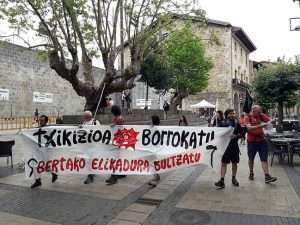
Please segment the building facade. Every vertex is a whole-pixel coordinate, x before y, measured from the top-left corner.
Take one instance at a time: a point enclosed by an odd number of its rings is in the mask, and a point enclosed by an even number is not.
[[[184,100],[184,109],[190,109],[190,105],[198,102],[204,99],[212,103],[217,105],[217,109],[225,111],[228,108],[234,108],[237,113],[241,113],[246,94],[246,91],[250,86],[254,78],[253,65],[249,58],[250,53],[256,50],[255,46],[242,28],[233,26],[229,23],[215,20],[207,19],[207,26],[201,26],[202,21],[198,21],[194,18],[192,25],[194,31],[203,41],[206,48],[206,53],[208,57],[211,57],[214,66],[210,73],[208,87],[203,91]]]
[[[192,18],[192,28],[195,34],[201,38],[206,50],[206,55],[212,59],[214,66],[210,73],[209,83],[207,88],[195,95],[190,95],[188,98],[184,99],[182,106],[183,110],[191,110],[190,105],[197,103],[204,99],[213,104],[217,104],[218,109],[223,110],[230,108],[234,108],[238,114],[242,111],[242,107],[245,97],[246,91],[254,78],[253,64],[249,59],[249,54],[257,49],[242,28],[233,26],[229,23],[215,20],[208,19],[206,25],[203,25],[203,19]],[[144,83],[138,82],[136,88],[132,90],[133,92],[133,96],[137,96],[141,99],[145,99],[146,88]],[[159,103],[163,102],[163,97],[156,95],[154,90],[152,88],[148,98],[152,100],[152,108],[162,107]],[[129,52],[125,50],[125,65],[130,62]],[[176,24],[178,28],[182,27],[185,21],[179,19]],[[137,107],[134,101],[132,106]],[[164,37],[168,32],[163,32]]]

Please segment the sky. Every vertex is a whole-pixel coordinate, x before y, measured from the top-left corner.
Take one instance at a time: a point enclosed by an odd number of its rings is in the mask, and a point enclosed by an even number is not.
[[[241,26],[258,49],[250,55],[250,59],[260,61],[264,60],[269,61],[273,61],[280,57],[291,58],[296,55],[300,55],[300,31],[295,31],[291,32],[289,29],[289,18],[294,17],[300,17],[300,8],[298,3],[294,3],[293,0],[196,0],[202,9],[206,11],[208,18],[220,20],[228,22],[235,26]]]

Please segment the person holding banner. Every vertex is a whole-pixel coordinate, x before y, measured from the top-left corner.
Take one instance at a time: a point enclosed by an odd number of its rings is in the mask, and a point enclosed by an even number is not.
[[[151,186],[156,187],[158,183],[160,180],[160,176],[159,174],[155,174],[154,173],[153,178],[150,182],[147,183]],[[159,116],[155,115],[154,114],[151,118],[152,122],[152,126],[159,126],[160,124],[160,120]]]
[[[270,118],[266,114],[262,113],[262,108],[258,105],[254,105],[252,108],[252,112],[247,116],[245,118],[245,122],[248,132],[247,138],[248,148],[249,168],[250,172],[249,176],[249,180],[254,180],[254,160],[257,152],[258,153],[261,161],[262,168],[264,172],[265,176],[265,183],[275,182],[277,179],[276,177],[272,177],[269,173],[268,160],[268,147],[267,143],[265,139],[264,130],[270,123]]]
[[[35,182],[31,185],[31,189],[33,189],[42,185],[41,178],[39,174],[37,172],[37,168],[34,168],[33,171],[34,171],[33,174],[35,178]],[[39,120],[39,128],[47,126],[48,122],[48,117],[45,115],[41,115],[38,120]],[[52,172],[51,174],[52,176],[52,183],[54,183],[57,179],[58,178],[57,174],[56,174]]]
[[[91,111],[86,111],[83,113],[82,120],[82,125],[100,125],[100,122],[99,121],[94,119]],[[88,174],[88,175],[85,181],[84,180],[84,184],[89,184],[94,182],[94,179],[95,175],[93,174]]]
[[[224,118],[223,111],[219,110],[218,110],[211,120],[210,125],[210,126],[215,127],[223,127]]]
[[[119,106],[115,105],[114,104],[111,108],[111,113],[113,114],[112,125],[110,126],[120,125],[124,125],[125,122],[124,119],[121,114],[121,110]],[[112,174],[109,179],[108,178],[105,182],[109,185],[112,185],[116,183],[117,183],[118,179],[126,177],[126,175],[118,175]]]
[[[225,188],[224,178],[225,178],[227,168],[227,164],[232,163],[232,184],[235,186],[239,186],[239,183],[236,178],[237,170],[237,163],[238,165],[240,159],[239,158],[240,150],[238,144],[238,139],[242,137],[242,129],[240,124],[235,116],[235,113],[233,109],[227,109],[225,112],[225,120],[223,124],[223,127],[230,127],[234,128],[233,135],[232,133],[231,139],[223,155],[221,162],[222,162],[221,171],[221,179],[217,182],[214,185],[220,188]]]

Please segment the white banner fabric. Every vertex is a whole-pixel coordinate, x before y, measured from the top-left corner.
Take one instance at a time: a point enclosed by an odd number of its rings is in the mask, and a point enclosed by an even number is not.
[[[51,171],[60,174],[65,173],[88,174],[131,174],[142,175],[162,173],[179,168],[201,164],[205,164],[215,168],[219,166],[221,157],[225,150],[230,140],[232,128],[201,127],[157,126],[132,125],[116,126],[102,126],[50,126],[39,128],[23,130],[22,135],[27,146],[25,156],[25,170],[27,178],[32,177],[36,172],[40,174]]]

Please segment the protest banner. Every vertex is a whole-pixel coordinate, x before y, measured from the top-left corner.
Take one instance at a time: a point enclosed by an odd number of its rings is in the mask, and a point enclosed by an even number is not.
[[[206,164],[211,167],[220,164],[220,158],[229,142],[232,128],[199,127],[159,126],[126,125],[122,126],[90,126],[50,126],[39,128],[23,130],[22,135],[27,145],[25,155],[25,170],[27,178],[32,177],[34,172],[41,174],[46,172],[63,173],[90,174],[138,174],[143,175],[166,172],[174,169],[201,164]]]

